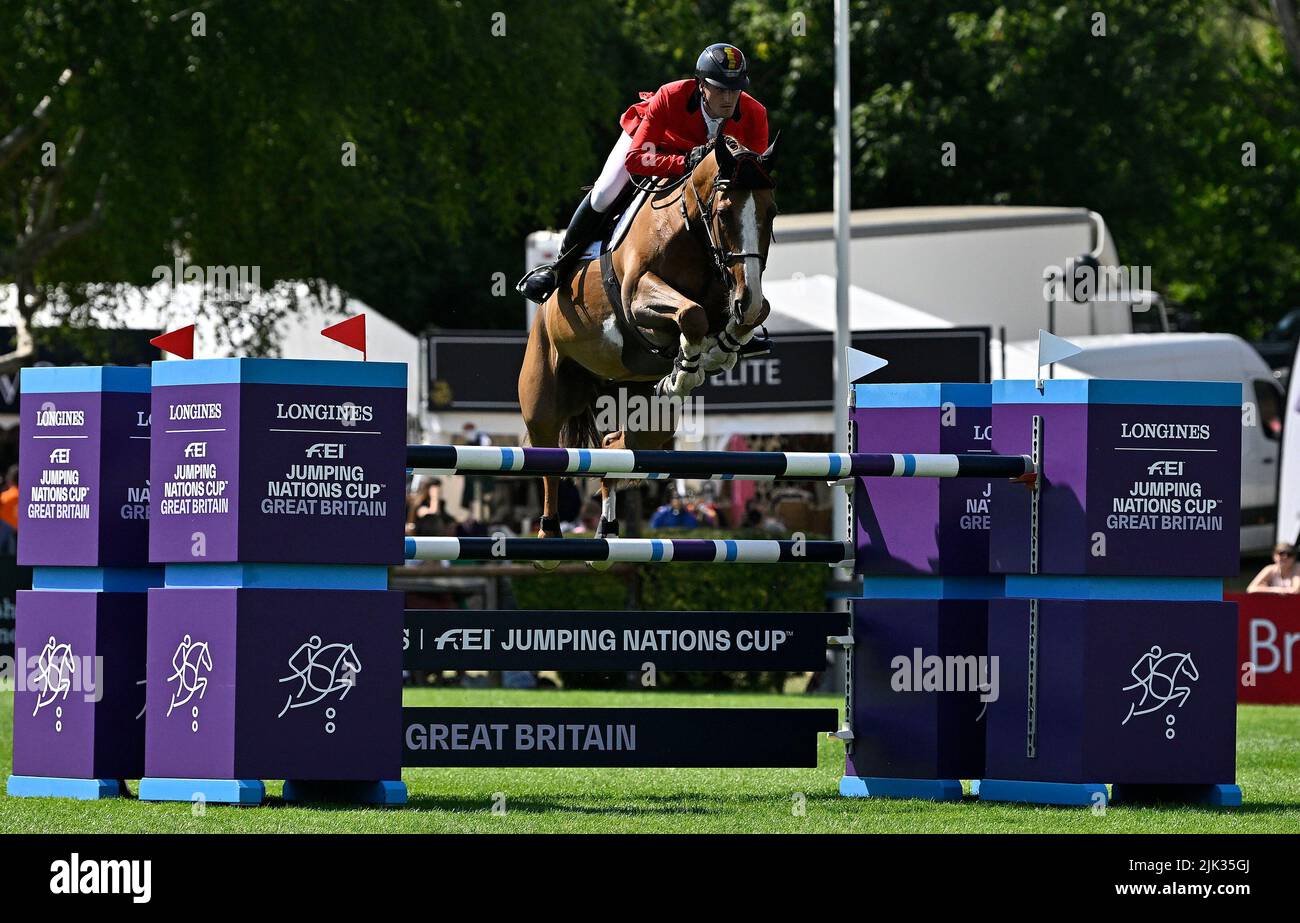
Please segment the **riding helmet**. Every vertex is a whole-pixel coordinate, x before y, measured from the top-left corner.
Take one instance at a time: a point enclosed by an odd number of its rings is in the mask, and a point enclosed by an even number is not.
[[[696,76],[716,86],[731,90],[745,90],[749,85],[746,61],[741,51],[734,46],[726,43],[716,43],[707,47],[699,56],[696,67]]]

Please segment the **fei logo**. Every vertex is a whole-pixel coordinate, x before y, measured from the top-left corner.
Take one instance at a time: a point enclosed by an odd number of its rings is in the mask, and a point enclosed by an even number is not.
[[[472,650],[477,651],[486,651],[491,650],[490,630],[481,628],[453,628],[442,633],[435,640],[436,649],[440,651],[449,648],[456,651]]]
[[[1135,682],[1122,688],[1125,692],[1141,691],[1137,702],[1130,703],[1129,713],[1120,724],[1125,725],[1134,717],[1159,711],[1172,702],[1180,709],[1190,697],[1190,683],[1199,680],[1199,674],[1190,654],[1173,652],[1165,654],[1158,644],[1142,655],[1129,671]],[[1176,718],[1171,709],[1165,717],[1167,739],[1174,740]],[[1180,685],[1181,680],[1189,685]]]
[[[1174,477],[1182,476],[1184,472],[1184,461],[1175,461],[1166,460],[1153,462],[1148,468],[1147,475],[1157,475],[1157,474]]]

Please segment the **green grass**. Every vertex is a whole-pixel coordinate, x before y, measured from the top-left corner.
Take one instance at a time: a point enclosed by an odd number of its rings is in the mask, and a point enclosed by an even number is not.
[[[1239,709],[1238,780],[1245,793],[1246,806],[1235,811],[1194,808],[1112,808],[1099,815],[1089,810],[975,803],[937,804],[915,801],[871,801],[838,797],[843,748],[837,741],[822,739],[817,770],[579,770],[557,769],[509,770],[406,770],[411,802],[406,808],[290,807],[278,801],[279,783],[269,784],[269,804],[260,808],[209,806],[201,816],[193,816],[190,804],[148,804],[127,800],[84,802],[0,797],[0,833],[145,832],[317,832],[321,833],[512,832],[742,833],[747,832],[1067,832],[1082,833],[1171,832],[1300,832],[1300,707],[1244,706]],[[425,705],[824,706],[838,703],[832,697],[679,693],[534,692],[418,689],[406,691],[406,704]],[[13,694],[0,692],[0,776],[10,773]],[[492,814],[493,797],[504,792],[506,813]],[[805,806],[801,817],[794,808],[801,795]]]

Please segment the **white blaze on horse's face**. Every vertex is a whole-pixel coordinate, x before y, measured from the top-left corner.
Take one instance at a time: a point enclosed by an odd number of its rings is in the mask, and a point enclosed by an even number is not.
[[[741,327],[742,341],[748,339],[745,335],[765,319],[764,299],[762,289],[762,270],[771,235],[770,231],[774,206],[767,190],[740,190],[732,188],[727,203],[726,238],[722,249],[738,255],[728,261],[727,270],[730,277],[732,304],[728,306],[732,312],[729,328]]]
[[[744,258],[743,277],[744,284],[749,293],[749,298],[742,320],[747,325],[757,324],[758,320],[757,316],[762,307],[763,300],[762,289],[762,271],[761,258],[757,256],[748,256]],[[761,253],[759,210],[755,195],[750,193],[746,198],[741,211],[741,241],[740,252],[752,254]]]

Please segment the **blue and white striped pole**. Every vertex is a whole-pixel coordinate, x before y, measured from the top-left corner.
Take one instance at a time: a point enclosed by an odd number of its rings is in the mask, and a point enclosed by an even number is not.
[[[1035,472],[1030,455],[755,452],[545,448],[527,447],[412,445],[407,447],[407,466],[415,474],[428,475],[471,473],[524,476],[566,475],[660,479],[674,477],[707,479],[800,480],[830,480],[862,476],[957,478],[1018,478]]]
[[[446,537],[409,537],[405,539],[406,559],[426,561],[596,561],[635,563],[663,563],[674,561],[717,563],[823,563],[848,566],[852,561],[854,551],[848,543],[823,540],[780,540],[760,539],[744,540],[668,539],[514,538],[501,536],[464,538]]]

